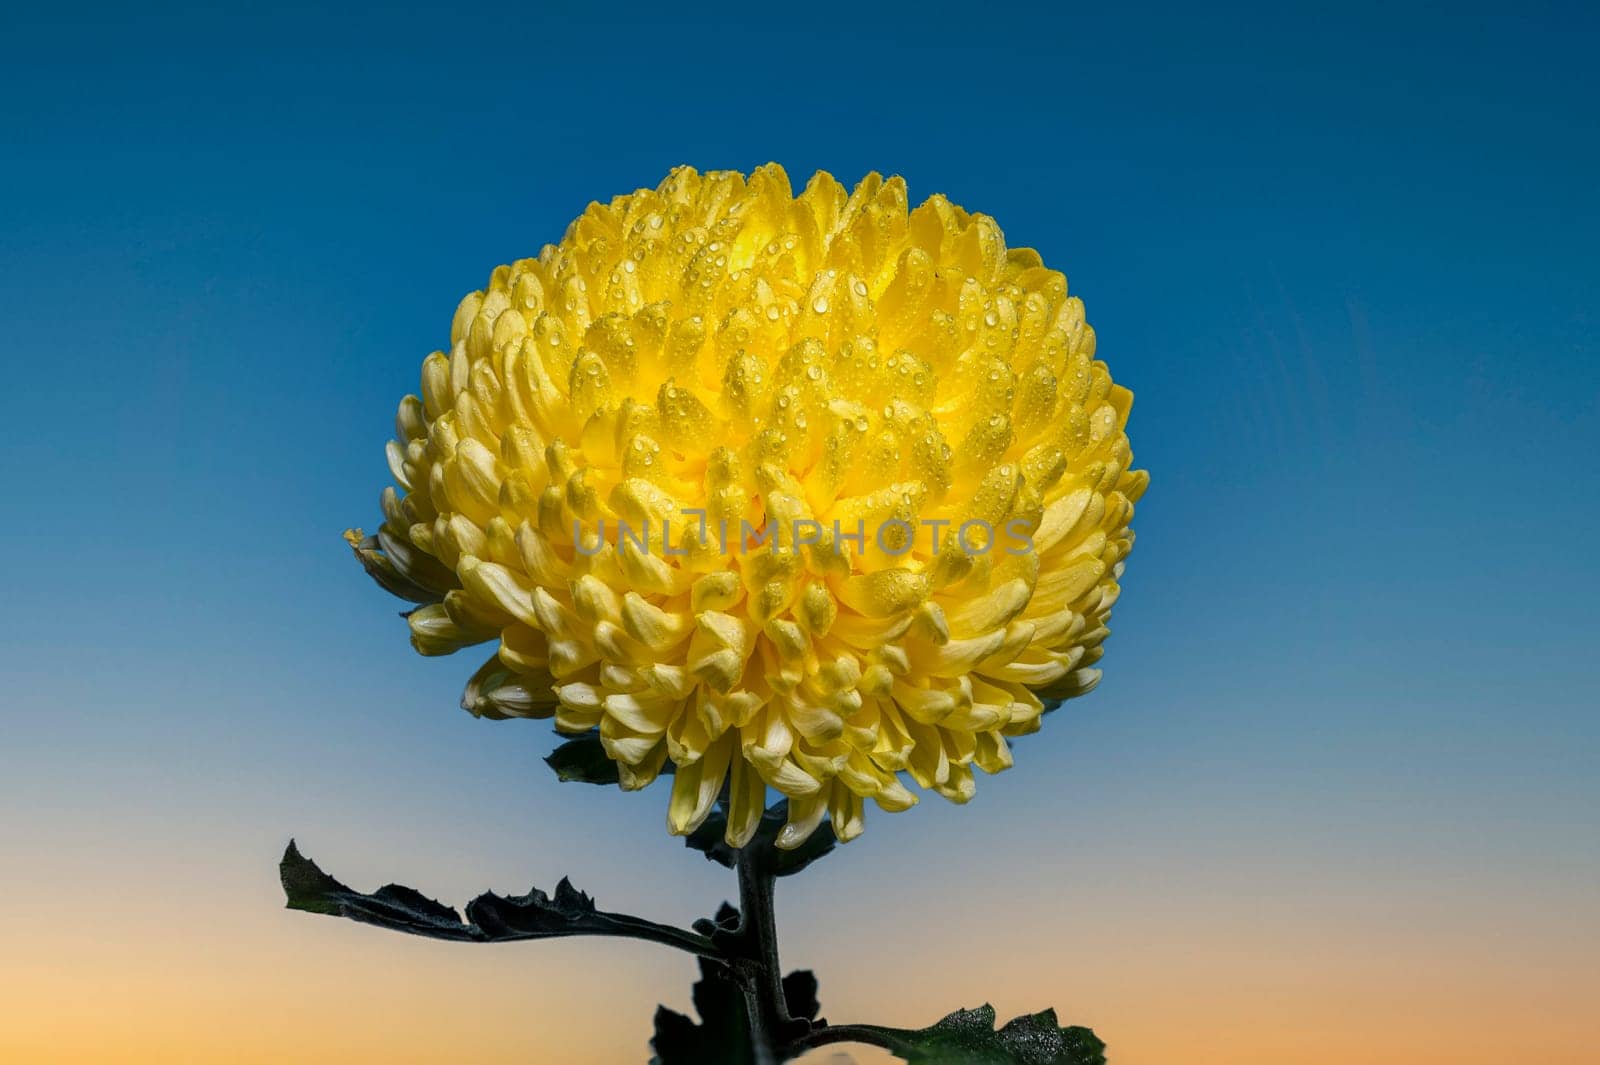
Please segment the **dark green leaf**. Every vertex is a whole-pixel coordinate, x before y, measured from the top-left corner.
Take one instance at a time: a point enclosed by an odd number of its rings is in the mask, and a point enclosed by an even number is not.
[[[714,953],[710,940],[700,935],[632,916],[597,910],[591,897],[573,887],[564,877],[551,896],[536,888],[525,895],[505,897],[489,892],[467,903],[465,921],[453,908],[426,897],[411,888],[390,884],[369,895],[354,891],[327,874],[300,853],[292,840],[280,864],[280,875],[289,908],[342,917],[410,934],[466,942],[502,942],[588,934],[630,937],[660,942],[696,953]]]
[[[701,978],[693,987],[693,1000],[700,1023],[663,1006],[658,1008],[655,1018],[655,1033],[651,1043],[654,1054],[651,1065],[706,1065],[712,1063],[731,1065],[750,1065],[756,1060],[750,1044],[749,1022],[742,989],[722,964],[700,959]]]
[[[410,933],[437,938],[468,940],[478,938],[453,909],[404,886],[390,884],[369,895],[356,893],[324,872],[313,862],[303,857],[292,840],[280,863],[280,878],[286,894],[288,908],[315,913],[345,917]]]
[[[563,782],[579,782],[595,784],[619,784],[619,776],[616,764],[605,752],[598,733],[590,733],[566,741],[558,746],[545,760]]]
[[[783,978],[782,985],[785,999],[790,1016],[810,1021],[815,1021],[820,1010],[818,995],[818,983],[814,974],[809,970],[798,970],[789,974]]]
[[[1105,1065],[1104,1044],[1088,1028],[1059,1026],[1054,1010],[1018,1017],[995,1031],[995,1009],[986,1005],[972,1010],[959,1010],[920,1032],[859,1025],[910,1065]]]
[[[806,841],[793,850],[783,850],[775,847],[775,840],[787,820],[787,800],[781,800],[765,811],[755,835],[745,849],[755,848],[763,869],[779,877],[793,875],[833,850],[837,842],[831,824],[824,821]],[[740,851],[725,843],[726,813],[719,805],[696,831],[685,838],[686,846],[701,851],[708,859],[731,869],[736,867]]]

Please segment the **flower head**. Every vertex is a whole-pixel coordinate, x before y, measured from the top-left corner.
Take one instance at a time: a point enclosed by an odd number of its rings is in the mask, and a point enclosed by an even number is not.
[[[551,718],[563,732],[597,730],[627,789],[646,786],[671,762],[670,831],[693,832],[727,787],[729,844],[742,847],[756,829],[769,786],[789,798],[790,819],[779,845],[798,846],[827,815],[843,841],[862,831],[864,799],[896,812],[917,802],[905,779],[962,803],[974,794],[974,766],[992,774],[1012,764],[1007,738],[1036,730],[1045,707],[1092,689],[1146,472],[1134,470],[1125,428],[1132,394],[1110,381],[1079,301],[1031,249],[1007,249],[995,221],[934,196],[910,211],[904,181],[871,174],[850,191],[820,172],[797,197],[778,165],[750,174],[675,169],[660,186],[592,205],[540,256],[500,267],[455,310],[450,348],[423,361],[420,394],[401,401],[380,531],[346,533],[365,566],[387,589],[423,605],[409,615],[413,646],[431,656],[494,640],[498,647],[468,683],[462,704],[478,716]]]

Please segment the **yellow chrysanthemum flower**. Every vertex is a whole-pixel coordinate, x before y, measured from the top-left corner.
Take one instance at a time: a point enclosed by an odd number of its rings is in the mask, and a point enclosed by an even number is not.
[[[755,832],[769,785],[790,800],[780,846],[798,846],[827,815],[841,841],[862,831],[864,799],[896,812],[917,801],[900,774],[959,803],[974,794],[973,765],[991,774],[1012,764],[1006,738],[1036,730],[1045,705],[1092,689],[1146,472],[1134,470],[1125,428],[1132,394],[1111,382],[1078,299],[1032,249],[1007,249],[995,221],[936,196],[910,211],[904,181],[870,174],[850,193],[822,172],[796,197],[782,168],[770,164],[749,175],[678,168],[658,187],[593,205],[536,258],[500,267],[456,309],[449,348],[423,361],[420,395],[401,401],[380,532],[346,534],[369,570],[390,590],[424,605],[408,616],[416,650],[434,655],[497,639],[498,649],[470,680],[462,703],[478,716],[550,718],[565,732],[597,731],[626,788],[642,788],[673,762],[669,830],[693,832],[728,786],[727,843],[741,847]]]

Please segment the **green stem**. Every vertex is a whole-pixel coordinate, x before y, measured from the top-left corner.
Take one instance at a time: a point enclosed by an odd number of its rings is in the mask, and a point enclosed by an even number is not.
[[[782,984],[782,970],[779,958],[775,918],[775,876],[763,865],[758,848],[746,847],[740,853],[736,869],[739,881],[741,918],[738,934],[742,949],[735,969],[743,982],[751,1026],[752,1044],[758,1065],[771,1065],[789,1056],[780,1052],[795,1036],[809,1029],[809,1022],[791,1018]]]
[[[713,960],[722,960],[723,954],[710,939],[692,931],[624,915],[605,914],[615,919],[618,927],[614,929],[597,929],[577,928],[570,932],[550,934],[550,938],[563,935],[590,935],[629,938],[660,944]]]
[[[790,1056],[796,1056],[803,1051],[825,1045],[843,1042],[854,1042],[881,1047],[893,1051],[902,1051],[908,1042],[906,1037],[915,1034],[900,1030],[860,1024],[818,1025],[789,1043]]]

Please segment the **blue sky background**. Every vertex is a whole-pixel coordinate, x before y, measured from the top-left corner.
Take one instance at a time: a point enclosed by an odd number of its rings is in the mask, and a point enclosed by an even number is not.
[[[1600,79],[1592,62],[1597,20],[1577,7],[1535,6],[1515,17],[1406,10],[1095,13],[920,6],[902,11],[614,6],[593,13],[40,8],[0,15],[0,311],[7,404],[0,458],[0,876],[17,980],[70,997],[122,974],[159,984],[148,945],[171,987],[314,961],[321,980],[381,955],[398,998],[449,979],[454,996],[587,963],[616,987],[618,1017],[574,1043],[585,1054],[643,1045],[651,1002],[687,1000],[687,967],[612,947],[537,949],[483,963],[280,911],[273,866],[295,833],[313,855],[358,886],[402,879],[448,899],[566,873],[614,906],[687,921],[733,889],[663,832],[665,799],[559,786],[539,763],[552,738],[540,724],[477,722],[455,708],[470,663],[420,659],[338,534],[376,521],[384,441],[457,302],[497,266],[558,238],[588,201],[654,184],[674,165],[905,175],[914,201],[942,191],[1066,273],[1100,336],[1100,354],[1137,397],[1130,431],[1138,463],[1151,471],[1102,686],[1019,748],[1016,771],[988,780],[964,810],[930,799],[785,889],[796,962],[819,966],[825,1007],[924,1022],[982,997],[1121,1025],[1128,1065],[1195,1065],[1161,1055],[1185,999],[1155,976],[1194,969],[1239,992],[1204,989],[1213,1017],[1369,1006],[1360,981],[1399,979],[1404,1024],[1468,1023],[1484,1002],[1542,1033],[1544,1061],[1580,1061],[1577,1023],[1559,996],[1600,978],[1600,722],[1595,655],[1600,499]],[[1412,974],[1485,967],[1555,993],[1513,1002],[1488,984],[1439,1002],[1403,999]],[[1083,973],[1041,959],[1021,916],[1042,915],[1045,939],[1123,961]],[[891,991],[844,958],[867,936],[899,974]],[[24,1025],[9,1038],[36,1048],[79,1045]],[[311,998],[284,991],[275,1016],[311,1017]],[[1047,988],[1038,1001],[1006,974],[1018,965]]]

